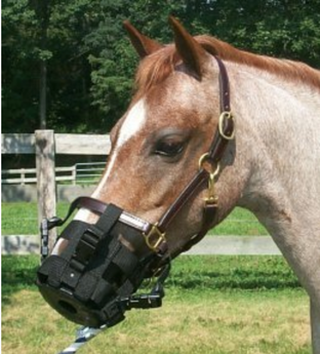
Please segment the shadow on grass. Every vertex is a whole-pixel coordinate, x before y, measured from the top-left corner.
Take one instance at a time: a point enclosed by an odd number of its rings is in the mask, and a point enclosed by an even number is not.
[[[293,289],[301,287],[295,275],[284,261],[282,257],[274,257],[258,256],[254,257],[246,256],[181,256],[173,264],[173,269],[170,276],[166,282],[166,288],[189,289],[217,289],[226,290],[231,289],[238,290],[255,290],[259,291],[275,289]],[[12,294],[23,289],[37,290],[35,283],[37,269],[39,265],[39,256],[2,256],[2,302],[3,306],[10,305]]]
[[[249,271],[238,271],[236,275],[232,272],[228,273],[220,272],[213,272],[207,271],[200,274],[191,273],[185,274],[181,272],[176,273],[176,274],[167,280],[167,286],[179,287],[183,289],[205,288],[218,289],[224,290],[225,289],[254,290],[264,290],[292,288],[302,288],[296,277],[292,276],[287,277],[280,273],[278,274],[271,274],[267,272],[257,271],[247,272]]]
[[[11,296],[16,292],[27,288],[35,290],[37,289],[35,283],[36,275],[36,271],[39,265],[39,256],[33,256],[2,256],[2,305],[6,306],[11,304]]]
[[[178,258],[175,262],[172,273],[166,284],[170,286],[179,287],[185,289],[202,288],[217,289],[264,290],[294,288],[300,288],[301,286],[297,278],[282,257],[276,256],[185,256]]]

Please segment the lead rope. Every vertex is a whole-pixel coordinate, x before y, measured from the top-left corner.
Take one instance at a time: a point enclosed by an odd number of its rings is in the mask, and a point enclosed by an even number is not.
[[[65,349],[62,351],[58,353],[60,354],[72,354],[76,353],[78,349],[79,349],[83,346],[89,341],[95,337],[100,333],[108,327],[104,325],[99,328],[85,327],[81,327],[77,330],[76,334],[76,338],[74,342],[69,346]]]

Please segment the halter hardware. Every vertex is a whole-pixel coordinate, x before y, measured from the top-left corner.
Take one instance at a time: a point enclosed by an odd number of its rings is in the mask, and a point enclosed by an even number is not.
[[[218,196],[216,195],[215,188],[215,179],[219,172],[220,165],[218,164],[217,168],[216,173],[211,173],[209,174],[208,185],[208,196],[209,197],[205,198],[205,204],[208,205],[213,205],[217,206],[218,204]]]
[[[207,170],[209,174],[208,183],[208,197],[204,199],[205,203],[205,207],[209,205],[218,207],[218,197],[215,191],[215,183],[218,176],[220,172],[220,159],[216,159],[216,167],[214,170],[213,158],[209,152],[202,155],[199,160],[199,168]],[[224,111],[219,115],[218,131],[221,138],[227,141],[233,140],[235,136],[235,120],[233,115],[231,111]],[[232,121],[232,126],[230,129],[228,120]]]
[[[231,111],[225,111],[221,113],[219,119],[219,123],[218,127],[220,135],[225,139],[228,140],[233,140],[235,136],[235,130],[234,125],[233,123],[233,128],[229,134],[228,136],[228,134],[224,132],[224,128],[226,125],[227,124],[226,121],[229,120],[229,119],[234,121],[234,117]]]
[[[213,165],[210,159],[209,153],[205,153],[200,157],[199,162],[199,170],[203,169],[207,170],[209,174],[208,181],[208,196],[204,199],[205,203],[205,205],[217,206],[218,204],[218,197],[216,194],[215,189],[215,185],[216,179],[220,171],[220,163],[218,162],[215,169],[214,170]]]
[[[154,224],[153,224],[149,232],[145,233],[143,233],[143,236],[147,245],[153,252],[157,252],[159,248],[160,245],[164,242],[166,242],[166,237],[165,233],[162,233],[158,227],[158,223]]]

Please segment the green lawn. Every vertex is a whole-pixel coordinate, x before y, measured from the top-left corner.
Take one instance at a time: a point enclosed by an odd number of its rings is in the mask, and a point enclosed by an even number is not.
[[[37,204],[32,202],[27,203],[25,202],[19,202],[15,203],[2,203],[1,206],[2,213],[1,218],[2,222],[1,229],[3,235],[9,235],[13,234],[18,235],[38,234],[39,226],[38,228]],[[70,204],[64,203],[58,203],[57,209],[58,215],[65,216]]]
[[[292,272],[280,256],[239,257],[217,256],[181,256],[174,261],[172,272],[166,283],[166,295],[162,308],[150,310],[133,310],[127,313],[127,320],[101,334],[78,353],[117,354],[235,354],[306,354],[311,352],[309,332],[308,299]],[[29,354],[57,353],[72,342],[77,326],[67,321],[49,307],[40,296],[34,284],[35,272],[38,265],[38,256],[7,256],[2,258],[2,351],[7,354]]]
[[[38,230],[37,207],[36,203],[2,203],[2,235],[19,234],[37,234]],[[254,215],[246,210],[237,207],[223,222],[210,232],[210,234],[215,235],[265,235],[268,233],[257,220]],[[67,212],[69,204],[65,203],[59,203],[57,208],[59,216],[64,216]]]

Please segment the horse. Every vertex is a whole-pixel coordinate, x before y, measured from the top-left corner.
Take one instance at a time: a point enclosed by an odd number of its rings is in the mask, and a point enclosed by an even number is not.
[[[90,323],[90,315],[110,301],[107,294],[120,288],[130,279],[133,284],[126,294],[131,294],[146,277],[162,269],[163,265],[199,241],[209,229],[217,225],[237,206],[250,210],[266,228],[310,297],[311,334],[313,354],[320,353],[320,72],[303,63],[259,55],[238,49],[216,38],[204,35],[193,37],[176,18],[170,17],[169,21],[173,29],[174,43],[165,46],[142,34],[128,21],[124,24],[132,44],[140,58],[135,81],[135,92],[127,111],[111,131],[112,149],[103,175],[91,198],[78,200],[73,207],[79,209],[73,221],[73,225],[58,241],[49,259],[65,256],[63,266],[55,264],[55,271],[64,279],[64,288],[48,291],[53,262],[47,265],[38,280],[40,290],[47,301],[63,315],[79,323]],[[101,239],[120,223],[126,224],[127,229],[115,232],[104,251]],[[114,302],[104,312],[112,325],[120,321]],[[117,261],[109,254],[116,253],[113,243],[123,252]],[[100,259],[95,264],[92,260],[93,254]],[[92,269],[100,276],[88,275]],[[73,270],[63,274],[63,267]],[[99,244],[98,252],[92,244]],[[109,264],[102,267],[107,257]],[[52,276],[52,285],[58,280]],[[132,268],[140,270],[130,274]],[[79,233],[77,242],[72,243]]]

